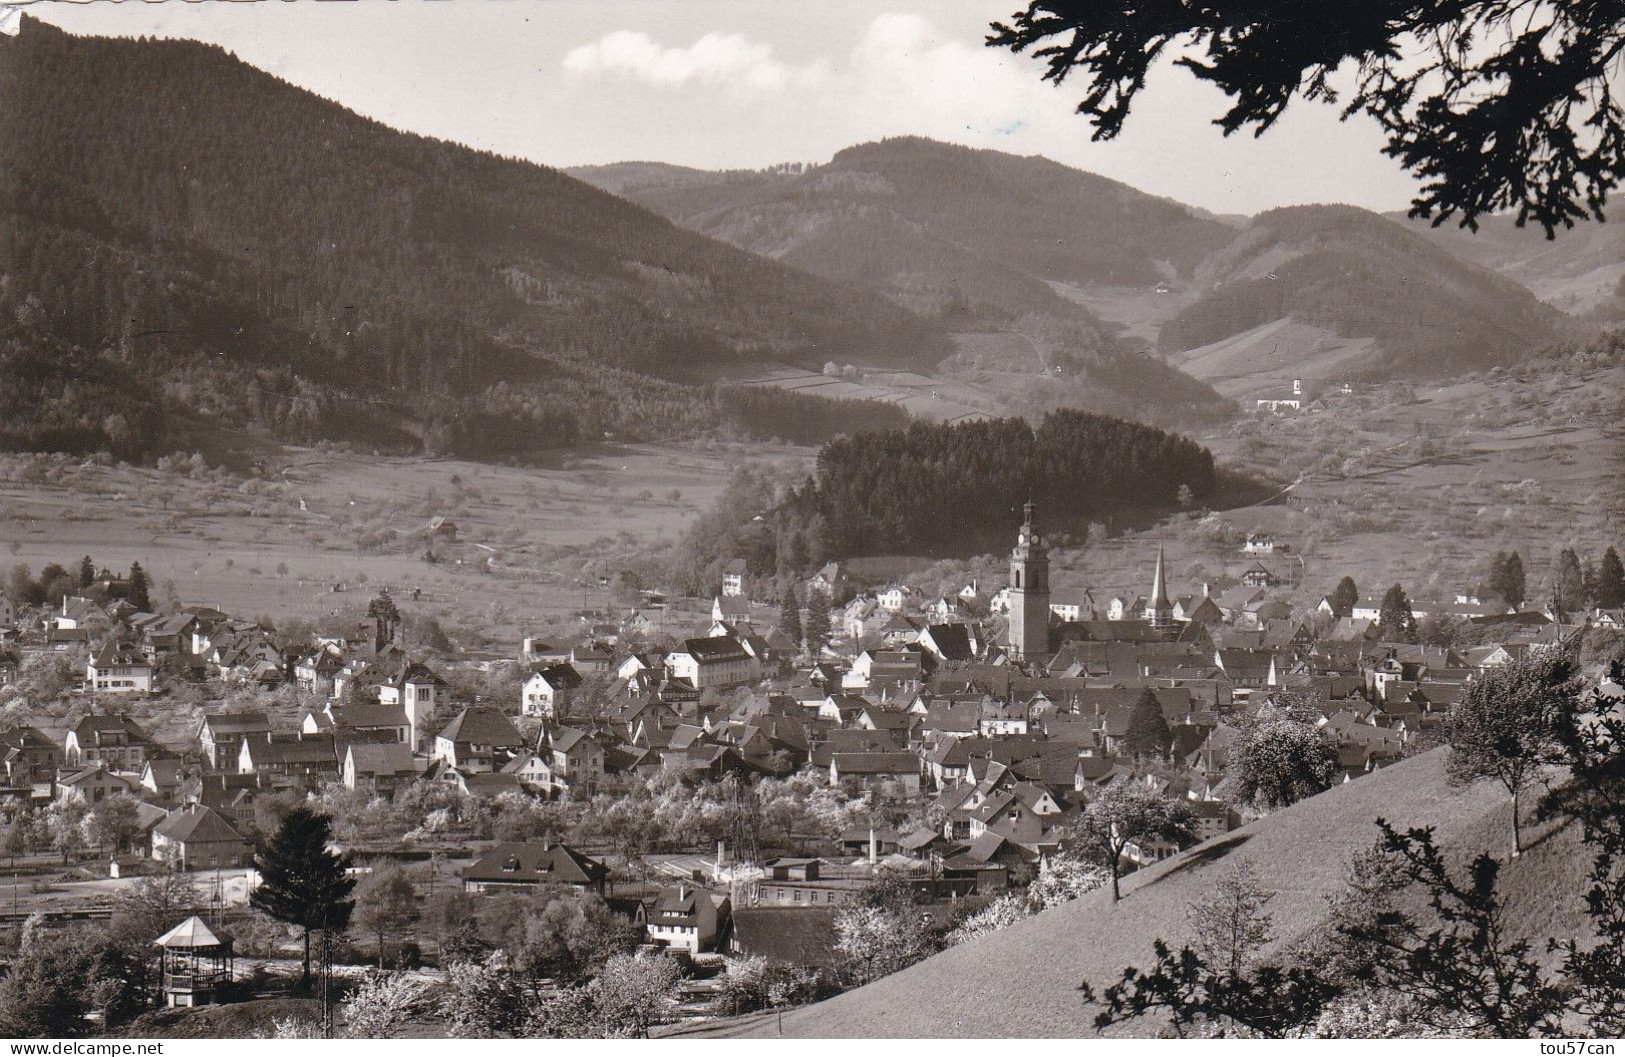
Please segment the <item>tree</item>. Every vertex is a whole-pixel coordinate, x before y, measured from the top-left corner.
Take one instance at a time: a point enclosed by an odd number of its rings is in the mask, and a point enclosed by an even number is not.
[[[310,982],[311,936],[313,932],[339,932],[347,928],[355,905],[350,896],[357,883],[347,875],[348,857],[335,854],[327,847],[332,838],[330,817],[301,806],[286,813],[269,843],[255,855],[255,864],[262,881],[251,893],[250,902],[254,908],[302,930],[304,945],[301,985],[308,988]]]
[[[1257,956],[1273,937],[1272,916],[1264,909],[1275,893],[1259,884],[1252,862],[1240,858],[1220,877],[1213,897],[1188,909],[1187,918],[1193,933],[1192,948],[1207,964],[1234,978],[1240,978],[1251,969]]]
[[[87,555],[82,560],[79,567],[78,586],[82,589],[88,588],[96,581],[96,568],[91,558]]]
[[[127,599],[134,608],[141,612],[150,612],[152,608],[150,596],[150,584],[146,573],[139,562],[132,562],[129,574],[129,589]]]
[[[423,1000],[425,989],[423,984],[399,973],[390,974],[379,972],[369,974],[351,993],[341,1005],[344,1024],[343,1037],[358,1039],[390,1039]]]
[[[1340,768],[1336,749],[1320,731],[1304,723],[1288,719],[1263,722],[1246,734],[1232,752],[1231,765],[1236,778],[1236,796],[1240,800],[1265,810],[1282,808],[1327,789],[1337,778]]]
[[[115,922],[121,923],[130,933],[144,937],[148,943],[198,910],[203,904],[203,899],[192,877],[185,873],[167,872],[141,878],[118,890],[112,898]]]
[[[139,832],[141,826],[137,801],[126,793],[104,798],[90,809],[88,817],[88,831],[92,843],[101,847],[109,847],[114,854],[126,850],[132,837]]]
[[[803,632],[800,614],[800,602],[796,586],[792,583],[786,587],[780,606],[779,628],[788,639],[799,645],[803,639]]]
[[[1351,617],[1354,607],[1358,602],[1360,597],[1356,583],[1350,576],[1344,576],[1338,583],[1328,598],[1333,610],[1333,616],[1337,618]]]
[[[1117,137],[1152,68],[1163,56],[1229,96],[1230,106],[1216,121],[1227,135],[1249,127],[1261,136],[1296,98],[1339,105],[1344,118],[1363,112],[1376,120],[1387,138],[1383,152],[1426,181],[1410,212],[1439,224],[1459,214],[1461,225],[1475,230],[1479,216],[1517,209],[1517,224],[1535,221],[1549,235],[1588,216],[1602,221],[1604,204],[1625,168],[1625,115],[1609,80],[1625,45],[1625,22],[1614,7],[1576,1],[1465,0],[1402,5],[1260,5],[1229,0],[1150,7],[1119,1],[1082,4],[1059,0],[1032,0],[1007,23],[993,23],[988,44],[1034,55],[1046,64],[1044,79],[1059,84],[1078,69],[1089,79],[1078,112],[1091,118],[1097,141]],[[1352,89],[1345,96],[1335,77],[1340,68],[1352,69]]]
[[[88,813],[82,794],[75,790],[70,790],[53,801],[46,810],[46,818],[52,847],[61,853],[65,865],[84,845],[84,821]]]
[[[1493,778],[1508,791],[1511,801],[1513,855],[1522,854],[1520,802],[1523,791],[1541,772],[1549,758],[1555,724],[1567,712],[1575,695],[1573,661],[1564,655],[1532,654],[1505,662],[1472,681],[1450,718],[1447,773],[1452,783],[1465,784]]]
[[[1026,899],[1030,910],[1035,913],[1063,904],[1103,886],[1108,880],[1108,873],[1097,864],[1067,853],[1056,852],[1044,857],[1037,875],[1027,888]]]
[[[439,962],[442,968],[461,962],[475,961],[488,953],[478,934],[478,918],[473,897],[463,892],[454,890],[442,894],[430,903],[428,917],[439,953]]]
[[[836,917],[836,951],[841,957],[846,974],[861,984],[898,971],[936,952],[938,939],[929,922],[914,903],[912,885],[906,877],[894,873],[884,872],[866,886],[854,901],[846,905]]]
[[[819,972],[772,961],[760,956],[751,956],[732,962],[723,977],[714,1003],[717,1013],[723,1016],[740,1016],[763,1010],[787,1008],[807,1004],[818,999],[826,989]]]
[[[379,594],[368,603],[367,617],[377,620],[377,630],[378,644],[382,645],[394,640],[396,632],[401,622],[401,615],[387,588],[381,588]]]
[[[1384,595],[1379,611],[1378,628],[1383,641],[1391,642],[1414,643],[1417,638],[1417,627],[1410,601],[1401,585],[1395,583]]]
[[[150,983],[143,951],[140,956],[104,930],[85,926],[62,931],[36,930],[28,934],[0,986],[0,1033],[13,1038],[78,1038],[89,1034],[94,1026],[86,1015],[100,1010],[103,1029],[115,1027],[137,1016],[148,1004]]]
[[[1124,739],[1124,749],[1132,757],[1151,756],[1160,759],[1166,757],[1171,743],[1171,733],[1159,701],[1153,689],[1147,686],[1131,707]]]
[[[1605,551],[1599,563],[1596,580],[1595,603],[1599,607],[1612,609],[1625,606],[1625,565],[1614,547],[1610,546]]]
[[[1554,608],[1560,616],[1584,608],[1586,599],[1585,582],[1578,554],[1571,548],[1563,548],[1559,554],[1553,582],[1554,594],[1553,600]]]
[[[1492,561],[1489,586],[1497,594],[1510,606],[1514,608],[1520,607],[1526,599],[1526,580],[1522,559],[1517,551],[1504,553],[1498,552]]]
[[[816,657],[829,641],[831,634],[830,614],[828,608],[820,598],[809,599],[809,606],[805,628],[805,635],[808,650]]]
[[[590,987],[599,1035],[608,1038],[648,1038],[649,1028],[666,1021],[675,1007],[674,993],[682,976],[674,959],[659,955],[640,958],[621,953],[608,960]]]
[[[1572,990],[1572,1006],[1597,1037],[1625,1036],[1625,991],[1619,984],[1625,977],[1625,717],[1595,690],[1587,701],[1573,701],[1555,727],[1555,736],[1569,770],[1569,779],[1551,792],[1542,803],[1542,811],[1578,820],[1593,857],[1584,899],[1595,940],[1584,948],[1576,938],[1550,944],[1553,950],[1563,953],[1563,972]]]
[[[355,888],[355,911],[356,925],[376,937],[379,969],[385,968],[387,938],[405,931],[417,918],[416,893],[411,879],[398,864],[388,863],[375,867]]]
[[[514,959],[515,968],[534,985],[545,979],[581,982],[594,976],[612,958],[632,949],[635,939],[628,922],[594,893],[558,893],[525,916],[522,941]]]
[[[1007,892],[964,918],[945,937],[946,946],[954,946],[1006,928],[1030,916],[1032,912],[1025,897],[1017,892]]]
[[[1379,818],[1384,851],[1396,864],[1407,884],[1422,888],[1438,924],[1424,924],[1392,906],[1383,914],[1343,925],[1346,942],[1376,952],[1372,981],[1386,991],[1415,1001],[1417,1018],[1438,1028],[1493,1038],[1517,1038],[1550,1035],[1559,1030],[1564,1004],[1562,989],[1546,975],[1527,941],[1514,939],[1507,926],[1505,908],[1497,889],[1500,862],[1482,853],[1469,866],[1465,880],[1456,879],[1434,841],[1432,828],[1400,832]]]
[[[458,961],[447,967],[446,982],[440,1005],[440,1012],[447,1022],[449,1032],[453,1038],[489,1038],[515,1034],[524,1026],[526,1017],[526,997],[522,985],[503,962],[500,953],[492,953],[483,961]]]
[[[1165,840],[1179,845],[1191,838],[1191,809],[1181,801],[1173,800],[1151,789],[1140,781],[1121,781],[1109,787],[1086,806],[1077,824],[1077,835],[1081,849],[1109,871],[1114,902],[1120,899],[1120,881],[1123,857],[1128,846],[1151,840]]]

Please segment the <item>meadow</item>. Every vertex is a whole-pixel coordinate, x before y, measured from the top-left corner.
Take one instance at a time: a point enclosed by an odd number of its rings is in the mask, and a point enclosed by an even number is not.
[[[252,472],[238,474],[178,455],[151,467],[47,455],[0,456],[0,564],[73,565],[86,554],[98,564],[122,571],[138,560],[150,574],[156,601],[206,604],[249,617],[314,618],[361,606],[383,585],[420,612],[511,642],[528,624],[608,602],[603,583],[632,558],[675,540],[700,511],[712,505],[735,470],[752,465],[786,476],[810,467],[812,449],[714,440],[651,445],[604,445],[562,453],[546,465],[506,466],[436,458],[388,458],[325,448],[265,448]]]

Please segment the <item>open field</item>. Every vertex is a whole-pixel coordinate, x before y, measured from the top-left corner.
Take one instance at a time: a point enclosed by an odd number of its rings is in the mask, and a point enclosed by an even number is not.
[[[1170,362],[1189,374],[1209,383],[1223,395],[1246,400],[1288,390],[1294,378],[1335,382],[1343,381],[1362,361],[1368,360],[1376,340],[1371,338],[1342,338],[1330,330],[1289,319],[1279,319],[1211,344],[1172,355]]]
[[[1174,287],[1160,292],[1155,287],[1133,286],[1084,285],[1049,280],[1047,285],[1060,296],[1090,309],[1101,319],[1119,326],[1124,337],[1141,339],[1154,347],[1162,325],[1196,300],[1199,291]]]
[[[868,399],[898,404],[915,417],[926,420],[943,422],[985,417],[997,411],[998,394],[966,381],[944,376],[866,368],[850,377],[832,376],[783,365],[741,380],[739,384],[787,389],[807,395],[832,399]]]
[[[140,468],[42,456],[9,456],[0,462],[0,563],[75,564],[82,555],[121,571],[137,560],[149,571],[157,598],[214,605],[240,615],[312,618],[362,604],[379,585],[390,585],[399,598],[421,593],[413,609],[512,637],[522,623],[605,602],[599,579],[613,574],[621,557],[675,540],[698,512],[710,506],[738,467],[764,465],[783,475],[802,473],[810,464],[812,450],[787,446],[697,442],[600,447],[563,453],[551,466],[513,467],[431,458],[387,458],[292,447],[267,454],[257,475],[245,478],[208,470]],[[456,538],[428,531],[437,516],[456,525]]]

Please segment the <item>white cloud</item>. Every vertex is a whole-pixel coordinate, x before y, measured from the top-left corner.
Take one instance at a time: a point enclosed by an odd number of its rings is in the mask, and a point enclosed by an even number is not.
[[[816,87],[828,72],[820,62],[797,68],[774,59],[771,45],[752,42],[740,33],[708,33],[687,47],[663,47],[644,32],[623,30],[607,34],[596,41],[572,49],[562,60],[565,72],[575,75],[610,75],[630,77],[658,87],[679,88],[694,84],[745,87],[778,92],[788,87]]]

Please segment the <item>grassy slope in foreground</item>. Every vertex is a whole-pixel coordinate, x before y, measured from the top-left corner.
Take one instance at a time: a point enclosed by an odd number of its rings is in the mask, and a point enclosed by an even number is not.
[[[1150,964],[1154,938],[1187,942],[1186,907],[1207,900],[1232,859],[1251,859],[1263,883],[1278,893],[1270,903],[1277,943],[1291,943],[1310,933],[1323,919],[1327,897],[1342,891],[1347,860],[1376,839],[1375,818],[1385,817],[1397,826],[1435,826],[1439,845],[1467,856],[1487,849],[1499,855],[1509,844],[1507,798],[1498,785],[1483,783],[1465,790],[1448,788],[1443,773],[1447,750],[1439,749],[1329,791],[1126,879],[1123,901],[1114,907],[1105,889],[980,940],[966,943],[874,984],[782,1016],[782,1034],[797,1037],[1071,1037],[1092,1035],[1096,1008],[1080,999],[1076,985],[1087,978],[1098,990],[1117,979],[1123,966]],[[1589,857],[1581,852],[1573,827],[1537,827],[1529,850],[1501,875],[1514,932],[1534,937],[1542,953],[1545,938],[1589,935],[1579,898]],[[780,1031],[778,1018],[760,1017],[715,1026],[715,1035],[772,1036]],[[1155,1036],[1166,1021],[1153,1015],[1112,1030],[1113,1034]]]

